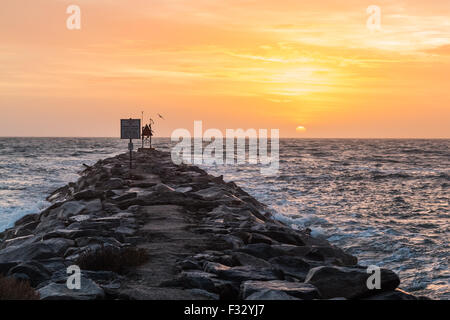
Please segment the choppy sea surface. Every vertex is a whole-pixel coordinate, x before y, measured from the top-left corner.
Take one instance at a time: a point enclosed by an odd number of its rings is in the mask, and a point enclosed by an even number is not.
[[[247,164],[236,166],[201,165],[213,175],[224,175],[225,180],[234,181],[259,200],[269,205],[278,219],[297,227],[309,227],[315,236],[321,237],[357,256],[362,265],[374,264],[394,270],[399,274],[402,281],[401,288],[418,295],[425,295],[438,299],[450,299],[449,240],[450,140],[408,140],[296,139],[280,139],[280,172],[274,176],[261,176],[259,166]],[[14,221],[26,214],[39,212],[47,206],[46,196],[55,189],[77,179],[83,163],[90,165],[103,158],[127,151],[127,141],[111,138],[0,138],[0,231],[13,225]],[[155,139],[155,146],[159,149],[169,151],[171,145],[169,139]]]

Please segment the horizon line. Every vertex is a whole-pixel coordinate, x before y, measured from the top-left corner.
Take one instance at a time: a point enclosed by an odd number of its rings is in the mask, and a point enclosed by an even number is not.
[[[389,140],[449,140],[450,137],[389,137],[295,137],[287,136],[285,137],[279,137],[279,139],[336,139],[340,139],[344,140],[347,139],[370,140],[378,140],[382,139]],[[92,139],[96,138],[103,139],[108,139],[129,140],[127,139],[122,139],[118,136],[0,136],[0,139],[5,138],[63,138]],[[171,137],[152,137],[153,139],[157,138],[164,139],[171,139]],[[200,137],[196,137],[192,136],[189,138],[202,138]],[[132,139],[135,140],[142,140],[140,139]]]

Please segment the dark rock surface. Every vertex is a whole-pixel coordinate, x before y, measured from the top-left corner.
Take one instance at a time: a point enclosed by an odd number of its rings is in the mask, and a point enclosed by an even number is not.
[[[396,289],[401,281],[393,272],[383,269],[381,273],[381,290],[369,290],[366,285],[367,269],[357,266],[357,258],[323,240],[312,237],[309,230],[295,230],[272,218],[269,209],[232,182],[225,182],[222,177],[214,177],[198,167],[172,164],[169,153],[152,150],[133,154],[135,167],[130,171],[128,167],[128,154],[102,160],[82,172],[79,180],[55,191],[47,198],[53,204],[39,214],[28,215],[18,220],[14,227],[0,233],[0,273],[28,280],[39,292],[42,299],[245,299],[253,300],[276,299],[284,300],[345,298],[350,299],[416,299],[411,295]],[[81,290],[71,290],[66,287],[67,267],[74,264],[83,253],[98,250],[103,247],[119,248],[136,247],[144,249],[149,257],[147,262],[120,275],[109,271],[82,271]]]

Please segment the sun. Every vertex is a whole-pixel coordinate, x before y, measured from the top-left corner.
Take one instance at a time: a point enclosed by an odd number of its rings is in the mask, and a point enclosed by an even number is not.
[[[301,126],[297,126],[296,129],[297,132],[305,132],[306,130],[306,128],[305,127],[300,125]]]

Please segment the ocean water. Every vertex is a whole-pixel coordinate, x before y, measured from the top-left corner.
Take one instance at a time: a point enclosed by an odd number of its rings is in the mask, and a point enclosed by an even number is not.
[[[394,270],[400,275],[402,282],[401,288],[418,295],[426,295],[439,299],[450,299],[449,240],[450,140],[402,140],[302,139],[280,139],[280,165],[279,174],[275,176],[262,176],[258,165],[221,166],[213,165],[201,165],[213,175],[224,175],[225,180],[234,181],[259,200],[269,205],[276,218],[297,228],[309,227],[315,236],[324,238],[358,256],[361,265],[374,264]],[[0,231],[10,226],[23,215],[38,212],[48,206],[45,197],[53,190],[77,179],[83,163],[93,165],[97,160],[127,151],[127,141],[110,138],[0,138]],[[169,151],[171,146],[169,139],[156,138],[154,144],[159,149]]]

